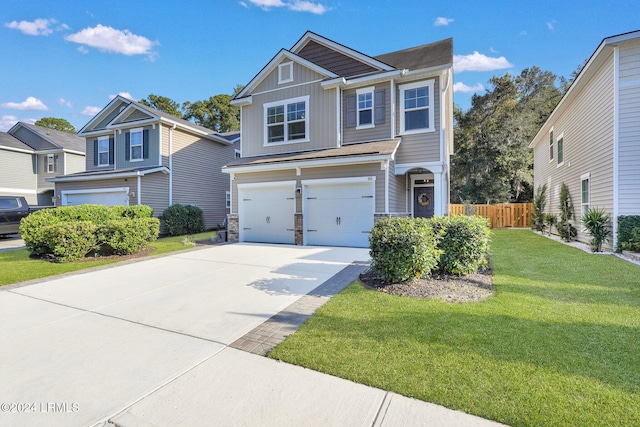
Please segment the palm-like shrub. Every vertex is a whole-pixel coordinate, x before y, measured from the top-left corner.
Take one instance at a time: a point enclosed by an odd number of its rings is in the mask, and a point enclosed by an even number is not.
[[[610,232],[609,222],[610,218],[604,209],[596,208],[589,208],[582,217],[582,221],[592,238],[590,242],[591,248],[593,252],[601,252],[603,243],[608,240]]]

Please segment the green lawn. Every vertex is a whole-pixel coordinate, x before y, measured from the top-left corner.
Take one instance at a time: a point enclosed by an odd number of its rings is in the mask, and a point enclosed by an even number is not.
[[[25,249],[12,251],[0,252],[0,286],[80,270],[107,264],[116,263],[117,259],[75,262],[65,263],[53,263],[37,259],[33,259],[29,257],[30,253]],[[149,256],[187,249],[192,246],[186,246],[183,244],[184,236],[162,238],[150,244],[154,249]],[[207,240],[214,236],[216,232],[207,232],[192,236],[194,240]]]
[[[451,304],[435,300],[407,299],[365,289],[356,281],[325,305],[292,336],[271,352],[269,356],[355,381],[516,426],[640,426],[640,267],[611,256],[588,254],[524,230],[496,230],[493,235],[492,262],[496,290],[494,296],[480,303]]]

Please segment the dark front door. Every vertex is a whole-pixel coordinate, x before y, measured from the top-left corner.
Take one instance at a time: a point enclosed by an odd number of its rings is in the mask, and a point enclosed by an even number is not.
[[[420,217],[429,218],[434,215],[434,187],[414,187],[414,217]]]

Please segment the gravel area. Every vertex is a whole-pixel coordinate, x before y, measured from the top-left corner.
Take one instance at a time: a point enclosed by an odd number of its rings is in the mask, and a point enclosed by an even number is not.
[[[386,293],[404,297],[421,298],[435,298],[450,302],[458,303],[480,301],[492,295],[493,291],[493,281],[491,269],[487,268],[474,274],[459,276],[451,276],[447,275],[431,276],[401,283],[389,284],[383,282],[377,272],[370,269],[360,275],[360,281],[368,288]]]

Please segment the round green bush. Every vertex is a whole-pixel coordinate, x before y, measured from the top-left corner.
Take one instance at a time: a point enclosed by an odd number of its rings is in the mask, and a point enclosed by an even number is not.
[[[433,229],[424,218],[386,218],[377,222],[371,231],[369,239],[370,247],[370,255],[372,259],[372,266],[381,276],[384,281],[391,283],[405,281],[427,275],[436,267],[440,251],[436,248],[437,236]]]
[[[73,222],[62,222],[52,225],[43,226],[42,233],[50,249],[48,253],[53,255],[57,261],[62,262],[72,261],[81,259],[96,248],[96,240],[95,233],[96,225],[89,221],[77,221]]]
[[[485,257],[489,249],[490,231],[488,219],[478,216],[469,216],[458,215],[454,216],[437,216],[429,219],[429,223],[437,233],[441,234],[438,244],[441,254],[438,260],[438,271],[445,274],[461,275],[475,273],[486,261]]]
[[[168,234],[172,236],[201,233],[205,231],[204,221],[202,215],[202,210],[196,206],[177,204],[173,204],[164,211],[162,215],[162,218]]]

